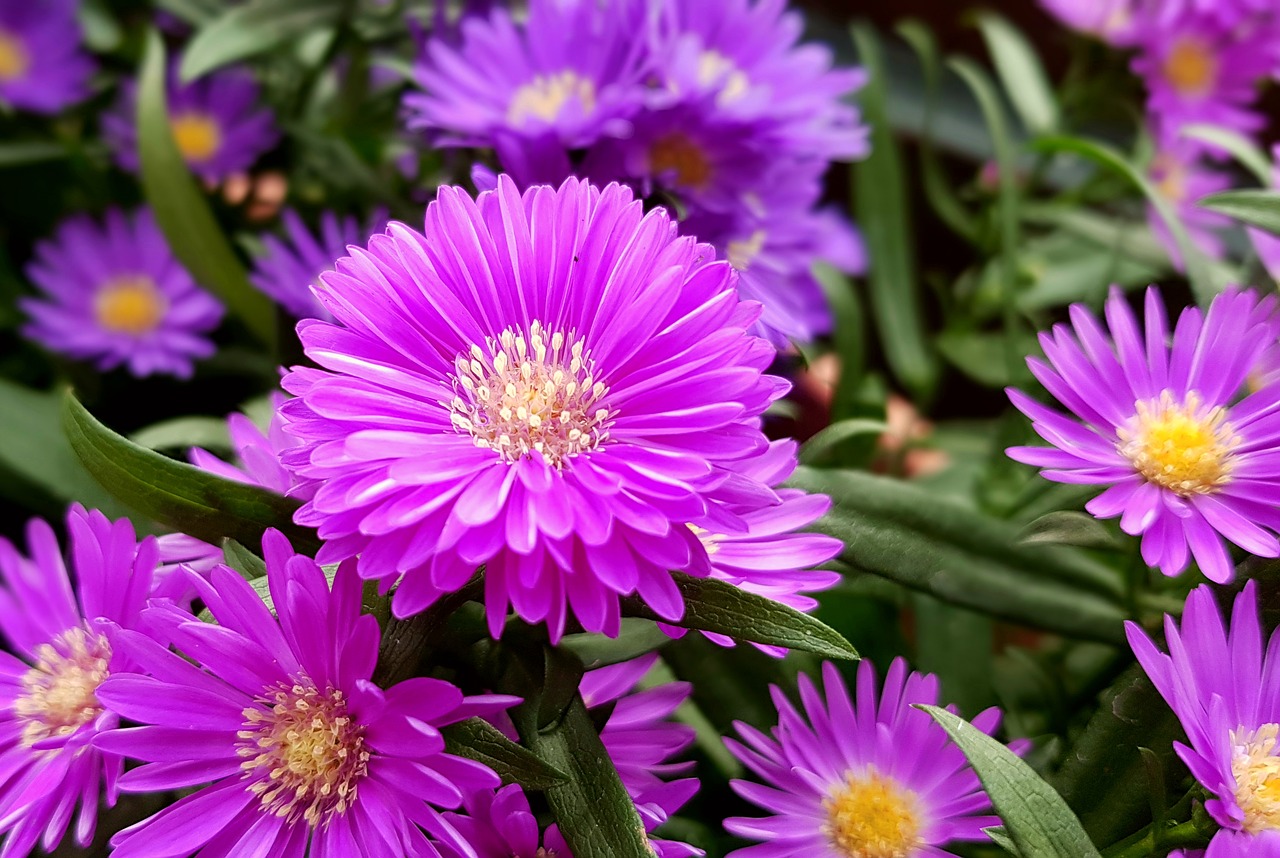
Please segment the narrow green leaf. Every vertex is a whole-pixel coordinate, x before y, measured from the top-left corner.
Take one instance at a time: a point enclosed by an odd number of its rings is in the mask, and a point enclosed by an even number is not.
[[[1227,152],[1242,166],[1246,168],[1261,185],[1269,187],[1272,183],[1272,166],[1267,156],[1251,138],[1223,126],[1195,123],[1181,128],[1181,135],[1197,141],[1221,148]]]
[[[299,503],[252,485],[229,481],[136,444],[103,426],[69,392],[63,403],[63,426],[72,448],[84,466],[101,485],[133,509],[180,532],[220,545],[222,538],[232,538],[244,545],[259,545],[265,528],[274,527],[285,533],[299,552],[311,554],[320,546],[314,532],[291,522]]]
[[[216,450],[230,450],[231,443],[226,421],[219,418],[192,416],[175,418],[154,424],[136,432],[129,437],[137,444],[153,449],[165,449],[185,451],[191,447],[212,448]]]
[[[247,580],[265,579],[267,573],[264,559],[237,541],[229,538],[222,541],[224,559],[227,565],[239,573]]]
[[[845,275],[828,264],[818,263],[814,268],[814,274],[822,288],[833,316],[832,336],[836,352],[840,359],[840,375],[832,395],[831,407],[833,420],[838,420],[849,415],[855,408],[858,387],[864,377],[866,362],[866,342],[864,312],[854,283]]]
[[[867,242],[872,266],[868,278],[872,308],[887,362],[895,374],[918,400],[929,400],[937,384],[938,366],[926,339],[907,198],[905,178],[900,157],[889,126],[885,69],[877,36],[869,26],[855,25],[852,31],[860,59],[871,78],[861,93],[863,109],[871,129],[871,156],[855,165],[855,210]]]
[[[447,752],[484,764],[497,773],[505,783],[517,783],[525,789],[542,791],[567,782],[567,775],[526,748],[510,740],[497,728],[480,718],[471,718],[442,729]]]
[[[0,168],[25,166],[30,164],[59,159],[65,157],[68,153],[67,149],[62,144],[52,141],[31,140],[0,143]]]
[[[1104,550],[1116,550],[1122,546],[1112,532],[1101,521],[1086,513],[1073,510],[1061,510],[1046,514],[1027,524],[1021,531],[1019,542],[1024,545],[1045,544],[1057,544]]]
[[[1048,133],[1056,129],[1059,123],[1059,105],[1036,50],[1021,32],[1002,16],[989,11],[976,14],[976,22],[985,41],[1002,84],[1020,118],[1027,129],[1036,134]]]
[[[859,472],[799,468],[787,484],[831,496],[834,506],[814,528],[842,539],[846,545],[840,559],[855,569],[869,572],[956,605],[1073,637],[1123,644],[1122,585],[1114,571],[1077,550],[1061,547],[1017,545],[1018,526],[987,516],[963,504],[909,483]]]
[[[1245,189],[1218,193],[1208,196],[1199,201],[1199,206],[1228,216],[1247,225],[1261,229],[1274,235],[1280,235],[1280,190]]]
[[[587,670],[628,661],[660,648],[671,641],[670,637],[649,620],[631,617],[621,619],[621,631],[615,639],[594,633],[567,634],[561,641],[559,646],[577,656]]]
[[[995,844],[1013,855],[1017,855],[1017,847],[1007,833],[1003,826],[995,826],[982,829]]]
[[[256,56],[287,42],[292,42],[309,32],[335,24],[351,3],[347,0],[253,0],[249,3],[229,8],[211,22],[201,28],[185,51],[180,71],[183,81],[191,81],[220,67]]]
[[[989,616],[948,605],[925,593],[913,593],[912,603],[915,615],[915,659],[912,664],[920,671],[935,674],[941,682],[941,697],[957,706],[962,713],[974,715],[996,702],[992,683],[994,652],[994,624]]]
[[[1000,742],[983,733],[959,717],[936,706],[915,704],[943,727],[968,758],[1004,825],[1005,832],[1022,858],[1101,858],[1099,853],[1064,800],[1027,764]]]
[[[143,191],[172,250],[198,283],[218,296],[265,345],[275,348],[275,310],[271,302],[249,283],[245,269],[218,224],[205,198],[179,152],[170,129],[165,86],[165,49],[159,34],[153,30],[148,36],[140,74],[137,115],[139,147]]]
[[[861,418],[850,418],[831,424],[820,431],[803,444],[799,452],[799,461],[803,464],[812,464],[830,452],[846,440],[868,435],[881,435],[889,431],[889,425],[883,421]]]
[[[723,634],[736,640],[783,647],[817,654],[827,658],[857,659],[858,653],[841,635],[814,617],[762,596],[747,592],[724,581],[694,577],[673,571],[673,579],[680,591],[685,605],[685,615],[678,621],[663,620],[637,597],[623,599],[623,615],[638,616],[661,621],[674,626]]]

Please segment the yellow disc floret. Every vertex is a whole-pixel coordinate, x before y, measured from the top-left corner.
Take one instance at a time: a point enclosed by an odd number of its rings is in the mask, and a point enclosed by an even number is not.
[[[97,688],[107,678],[112,649],[105,637],[91,633],[81,628],[73,628],[61,634],[51,642],[40,646],[35,652],[36,664],[21,679],[22,692],[14,704],[14,712],[22,726],[22,743],[28,747],[42,741],[67,737],[97,718],[103,710],[96,697]]]
[[[711,181],[713,169],[704,151],[684,134],[674,133],[660,138],[651,145],[649,152],[649,169],[654,175],[667,174],[674,176],[675,184],[680,187],[696,190],[704,189]]]
[[[203,164],[213,158],[221,150],[223,136],[221,127],[216,119],[206,114],[197,112],[177,114],[171,118],[170,124],[175,142],[184,160],[189,164]]]
[[[1231,732],[1230,739],[1233,749],[1231,768],[1236,783],[1235,798],[1244,816],[1241,827],[1249,834],[1254,835],[1264,831],[1280,830],[1280,757],[1276,757],[1277,735],[1280,725],[1268,723],[1252,731],[1241,728]]]
[[[1212,90],[1216,83],[1219,71],[1219,59],[1208,44],[1193,36],[1183,36],[1175,41],[1164,62],[1163,67],[1164,76],[1179,94],[1186,96],[1201,96]]]
[[[1118,430],[1117,449],[1146,480],[1183,497],[1216,492],[1229,481],[1234,464],[1234,450],[1240,443],[1222,407],[1206,408],[1194,390],[1180,403],[1166,390],[1160,398],[1136,403],[1136,415]]]
[[[149,277],[126,275],[111,279],[98,289],[94,299],[95,316],[98,323],[104,330],[136,336],[141,336],[151,333],[161,322],[167,310],[167,301]]]
[[[29,70],[31,63],[31,57],[23,41],[18,36],[0,28],[0,82],[14,81],[23,78]]]
[[[555,74],[535,76],[533,80],[517,89],[512,98],[508,108],[508,122],[519,127],[531,117],[549,123],[558,117],[570,101],[576,100],[583,114],[588,115],[594,111],[596,104],[596,90],[592,81],[570,70],[565,70]]]
[[[824,802],[828,815],[828,824],[823,828],[834,849],[848,858],[911,858],[922,844],[921,833],[923,827],[917,796],[893,780],[880,774],[873,767],[859,773],[851,772],[844,783],[836,786]]]

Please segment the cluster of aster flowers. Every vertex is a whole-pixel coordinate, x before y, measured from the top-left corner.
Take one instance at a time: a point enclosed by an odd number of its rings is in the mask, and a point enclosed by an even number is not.
[[[463,20],[459,33],[426,41],[416,70],[421,90],[404,97],[409,127],[426,133],[435,145],[488,148],[521,186],[579,175],[600,184],[620,181],[679,216],[683,231],[713,245],[740,273],[740,292],[766,307],[755,328],[777,345],[810,339],[830,326],[825,300],[811,269],[819,259],[851,271],[864,265],[860,241],[846,221],[819,206],[822,176],[830,160],[859,158],[867,151],[866,132],[854,107],[844,100],[864,82],[861,71],[833,69],[827,48],[797,44],[802,22],[781,0],[561,2],[533,0],[523,21],[501,8]],[[476,180],[485,186],[493,179],[480,170]]]

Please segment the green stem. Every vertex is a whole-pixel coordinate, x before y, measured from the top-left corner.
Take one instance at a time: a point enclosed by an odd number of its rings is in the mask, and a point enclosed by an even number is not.
[[[1201,846],[1207,842],[1207,838],[1194,821],[1188,821],[1159,832],[1150,827],[1135,841],[1125,844],[1118,850],[1105,853],[1107,858],[1158,858],[1177,848]]]

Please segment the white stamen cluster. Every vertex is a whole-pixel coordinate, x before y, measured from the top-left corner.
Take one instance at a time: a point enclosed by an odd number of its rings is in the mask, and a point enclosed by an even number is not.
[[[1263,831],[1280,830],[1280,757],[1276,757],[1278,724],[1268,722],[1252,732],[1243,728],[1231,732],[1230,739],[1233,749],[1231,768],[1236,784],[1235,795],[1237,803],[1243,813],[1242,827],[1247,833],[1255,835]]]
[[[69,736],[101,715],[102,708],[96,697],[97,688],[107,677],[112,650],[106,638],[74,627],[36,649],[36,663],[21,679],[23,694],[14,702],[14,711],[22,725],[22,743],[28,747],[45,740]]]

